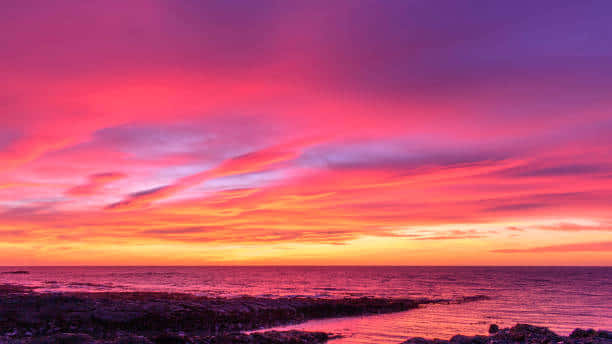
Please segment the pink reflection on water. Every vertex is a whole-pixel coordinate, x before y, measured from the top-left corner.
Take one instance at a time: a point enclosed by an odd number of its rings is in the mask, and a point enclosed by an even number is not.
[[[576,327],[608,329],[612,328],[612,319],[605,316],[593,316],[590,312],[600,312],[605,315],[606,309],[609,305],[601,305],[600,309],[589,310],[582,315],[577,315],[576,309],[581,305],[565,304],[557,307],[574,308],[574,316],[568,317],[563,311],[551,312],[544,306],[535,306],[526,310],[520,307],[519,301],[516,308],[504,300],[497,300],[493,299],[466,304],[430,305],[417,309],[404,312],[390,314],[318,320],[314,320],[301,324],[274,328],[274,330],[297,330],[330,332],[343,335],[343,338],[330,341],[330,344],[363,344],[367,343],[390,344],[400,343],[411,337],[418,337],[448,339],[457,334],[471,335],[486,334],[491,323],[497,324],[501,327],[510,327],[518,323],[526,323],[548,327],[559,334],[567,335]]]

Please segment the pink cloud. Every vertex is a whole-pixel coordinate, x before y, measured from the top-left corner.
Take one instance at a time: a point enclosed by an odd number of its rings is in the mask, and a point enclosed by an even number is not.
[[[209,179],[242,174],[255,172],[264,170],[276,164],[289,161],[298,157],[300,149],[316,141],[301,140],[293,142],[274,146],[225,160],[215,168],[181,178],[172,184],[131,194],[125,199],[119,202],[107,206],[106,209],[113,210],[128,210],[146,206],[155,201],[163,199],[173,195],[181,191],[200,184]]]
[[[126,177],[126,175],[121,173],[113,172],[108,172],[106,173],[101,173],[90,175],[87,183],[73,187],[66,192],[70,195],[77,196],[88,196],[94,194],[98,192],[105,186],[115,181]]]

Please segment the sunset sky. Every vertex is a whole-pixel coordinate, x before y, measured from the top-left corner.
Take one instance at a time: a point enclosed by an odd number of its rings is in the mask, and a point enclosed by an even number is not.
[[[477,265],[612,265],[612,3],[608,1],[159,1],[1,1],[0,7],[0,265],[290,265],[294,264]]]

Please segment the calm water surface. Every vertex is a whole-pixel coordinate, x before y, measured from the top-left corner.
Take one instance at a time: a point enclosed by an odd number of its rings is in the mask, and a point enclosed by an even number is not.
[[[455,334],[484,334],[492,322],[506,327],[521,322],[547,326],[561,334],[567,334],[576,327],[589,327],[612,330],[612,268],[558,267],[147,267],[37,267],[25,268],[3,267],[0,271],[28,270],[28,275],[0,274],[0,283],[12,283],[32,286],[43,292],[74,291],[155,291],[184,292],[202,295],[230,297],[244,295],[271,297],[284,296],[306,296],[331,298],[368,296],[449,298],[481,294],[490,296],[491,300],[458,305],[432,305],[415,310],[393,314],[312,321],[286,328],[326,331],[345,334],[345,338],[330,342],[334,344],[363,343],[398,343],[412,336],[447,338]]]

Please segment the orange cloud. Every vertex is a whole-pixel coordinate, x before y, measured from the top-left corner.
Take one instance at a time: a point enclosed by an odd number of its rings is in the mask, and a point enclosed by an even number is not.
[[[612,225],[610,224],[586,225],[567,222],[562,222],[552,225],[538,226],[535,228],[543,230],[562,231],[567,231],[571,232],[576,231],[612,231]]]
[[[536,253],[559,252],[612,252],[612,240],[607,242],[594,242],[584,243],[566,244],[546,246],[537,247],[522,249],[503,249],[493,250],[490,252],[501,253]]]

